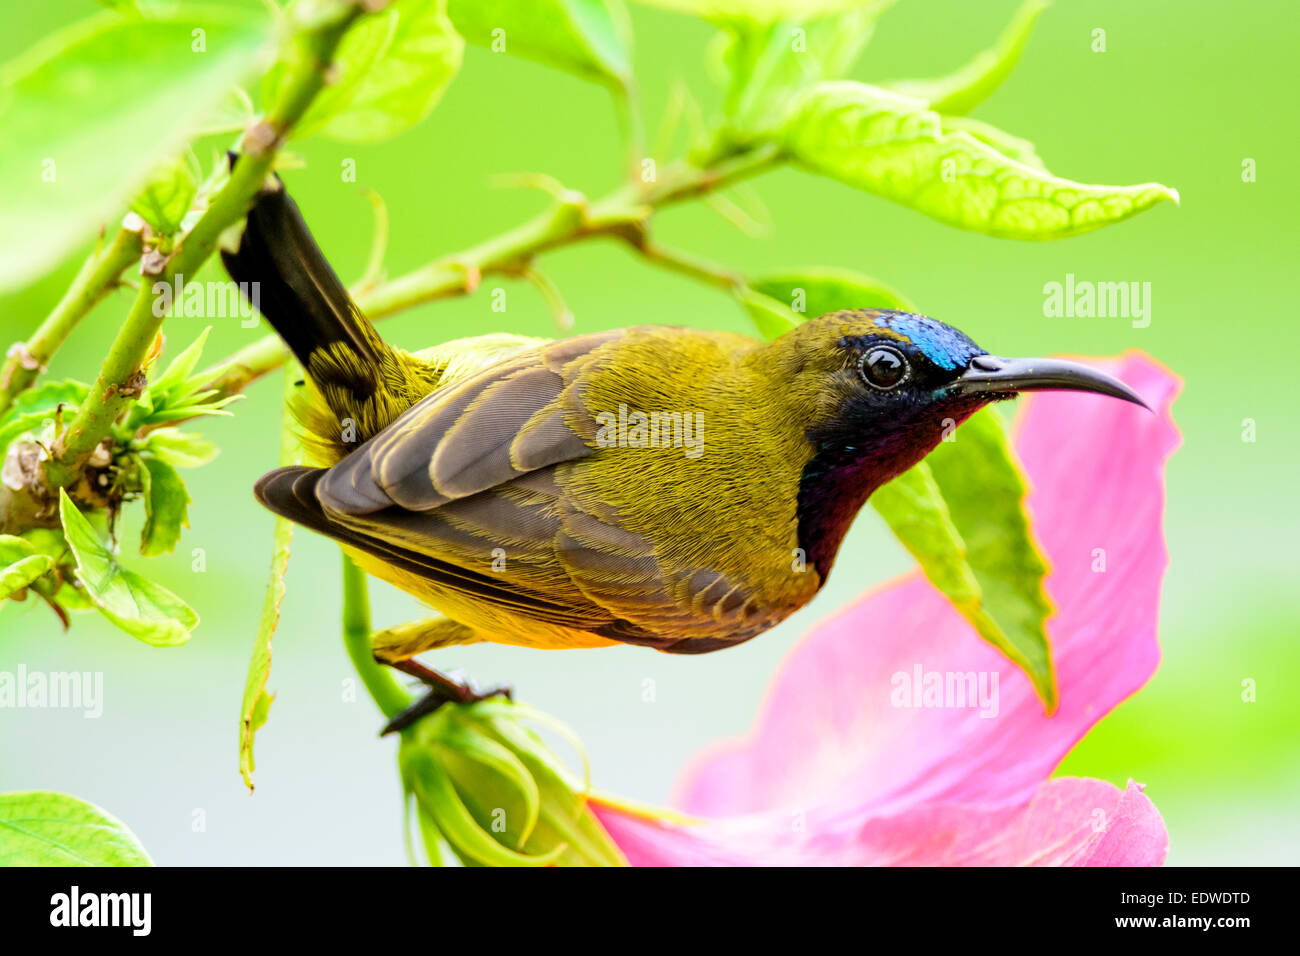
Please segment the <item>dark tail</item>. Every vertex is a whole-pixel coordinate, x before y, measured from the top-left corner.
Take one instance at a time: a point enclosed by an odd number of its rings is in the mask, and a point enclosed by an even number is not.
[[[388,349],[366,318],[361,314],[310,233],[297,206],[277,178],[260,192],[250,210],[237,251],[221,253],[226,269],[277,332],[313,379],[322,385],[342,386],[359,399],[370,398],[378,384],[381,361]]]

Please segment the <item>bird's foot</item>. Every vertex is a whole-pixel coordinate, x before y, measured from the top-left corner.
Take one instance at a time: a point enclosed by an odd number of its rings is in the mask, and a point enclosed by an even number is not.
[[[496,686],[480,691],[468,681],[458,680],[426,667],[412,660],[392,664],[395,668],[418,679],[430,689],[425,695],[390,720],[381,731],[381,736],[401,731],[448,703],[465,705],[500,696],[512,699],[512,689],[508,686]]]

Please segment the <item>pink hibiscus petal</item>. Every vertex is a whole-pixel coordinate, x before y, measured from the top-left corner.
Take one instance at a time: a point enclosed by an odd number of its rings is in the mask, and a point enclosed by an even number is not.
[[[1058,611],[1048,622],[1060,691],[1060,709],[1048,718],[1025,676],[983,640],[917,572],[876,590],[817,626],[794,650],[775,679],[755,729],[747,739],[716,746],[690,766],[680,789],[682,807],[704,817],[817,807],[833,815],[847,810],[868,817],[889,817],[923,804],[1016,808],[1026,805],[1061,758],[1098,720],[1148,681],[1159,660],[1156,632],[1160,587],[1167,558],[1162,532],[1164,463],[1180,440],[1168,411],[1180,385],[1174,375],[1138,353],[1093,364],[1120,377],[1145,397],[1157,414],[1101,396],[1041,393],[1028,397],[1015,442],[1032,486],[1027,506],[1051,568],[1046,587]],[[991,708],[894,706],[895,683],[917,674],[973,674],[997,689],[995,714]]]
[[[930,804],[913,807],[892,816],[828,816],[817,810],[808,819],[774,812],[688,825],[653,820],[594,803],[597,815],[634,866],[764,865],[876,866],[881,865],[995,865],[1152,866],[1164,863],[1168,841],[1163,821],[1153,804],[1131,780],[1123,791],[1106,782],[1077,778],[1062,778],[1041,783],[1026,807],[996,807]]]

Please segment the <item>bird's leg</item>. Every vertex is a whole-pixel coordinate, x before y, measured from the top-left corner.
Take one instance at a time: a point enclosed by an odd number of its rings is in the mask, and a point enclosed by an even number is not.
[[[421,681],[429,690],[424,696],[390,720],[381,731],[381,736],[401,731],[446,703],[467,704],[497,696],[512,698],[512,689],[506,686],[499,686],[480,691],[467,682],[459,681],[423,665],[412,659],[392,662],[390,666]]]

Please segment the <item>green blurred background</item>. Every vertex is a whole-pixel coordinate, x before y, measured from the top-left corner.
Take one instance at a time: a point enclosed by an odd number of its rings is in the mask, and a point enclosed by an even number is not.
[[[675,208],[657,222],[662,239],[756,273],[809,264],[848,266],[891,282],[924,308],[1002,354],[1112,354],[1139,347],[1170,365],[1187,383],[1174,411],[1186,442],[1169,467],[1167,533],[1172,556],[1160,624],[1164,659],[1152,683],[1095,728],[1060,771],[1142,782],[1169,824],[1172,863],[1300,863],[1300,739],[1297,464],[1295,280],[1300,197],[1295,178],[1294,69],[1300,18],[1289,2],[1062,2],[1046,12],[1018,70],[975,116],[1035,142],[1053,172],[1088,183],[1164,182],[1182,192],[1182,208],[1165,204],[1131,221],[1075,239],[1040,244],[995,240],[950,229],[900,207],[790,169],[755,182],[776,223],[769,240],[746,238],[701,204]],[[368,700],[345,699],[352,673],[339,641],[338,550],[310,533],[297,534],[270,684],[277,700],[257,742],[257,793],[250,798],[237,775],[237,712],[266,577],[272,521],[248,490],[277,457],[278,378],[255,385],[234,416],[201,426],[225,451],[215,463],[189,474],[193,524],[176,556],[153,560],[149,571],[194,604],[204,622],[183,650],[153,650],[82,614],[67,635],[37,601],[0,614],[0,668],[104,671],[104,716],[56,711],[0,711],[0,789],[62,789],[97,802],[128,822],[160,864],[403,862],[395,744],[374,739],[379,720]],[[497,233],[544,208],[544,195],[489,185],[491,174],[543,170],[594,196],[616,185],[624,164],[610,101],[601,89],[538,65],[473,48],[438,111],[417,129],[385,144],[355,148],[313,138],[296,145],[308,166],[290,174],[291,187],[342,276],[357,278],[367,258],[372,216],[360,185],[380,191],[391,213],[390,275]],[[706,741],[745,732],[777,663],[804,628],[864,588],[908,568],[909,559],[869,509],[854,529],[831,582],[811,607],[771,633],[725,654],[683,659],[631,648],[551,654],[483,646],[443,652],[438,663],[515,685],[520,696],[572,724],[587,744],[599,786],[647,800],[666,801],[682,762]],[[739,307],[716,291],[654,269],[611,243],[551,253],[542,262],[586,331],[635,323],[671,323],[749,331]],[[853,76],[868,81],[946,73],[993,40],[1015,8],[1015,1],[902,0],[883,20]],[[708,105],[718,100],[703,64],[710,28],[691,19],[635,6],[639,70],[652,130],[676,78],[684,78]],[[426,306],[384,322],[384,334],[407,348],[491,330],[554,335],[552,321],[534,288],[508,282],[508,313],[492,313],[487,295]],[[1043,284],[1071,273],[1082,279],[1152,283],[1152,324],[1134,330],[1126,320],[1043,318]],[[82,253],[20,293],[0,297],[0,344],[22,338],[60,295]],[[95,310],[57,360],[51,374],[89,379],[127,305],[122,294]],[[3,13],[0,59],[8,59],[60,24],[96,11],[92,2],[61,0]],[[419,616],[415,601],[379,583],[372,590],[377,626]],[[263,334],[230,319],[214,328],[206,356],[214,360]],[[172,348],[197,336],[203,322],[184,318],[166,327]],[[191,573],[190,548],[206,551],[207,573]],[[358,184],[340,182],[341,162],[355,158]],[[1093,29],[1107,30],[1107,53],[1090,51]],[[1258,182],[1242,182],[1242,159],[1257,160]],[[1257,422],[1257,442],[1242,442],[1245,418]],[[1245,678],[1257,682],[1256,702],[1241,701]],[[655,681],[654,702],[642,700],[646,679]]]

